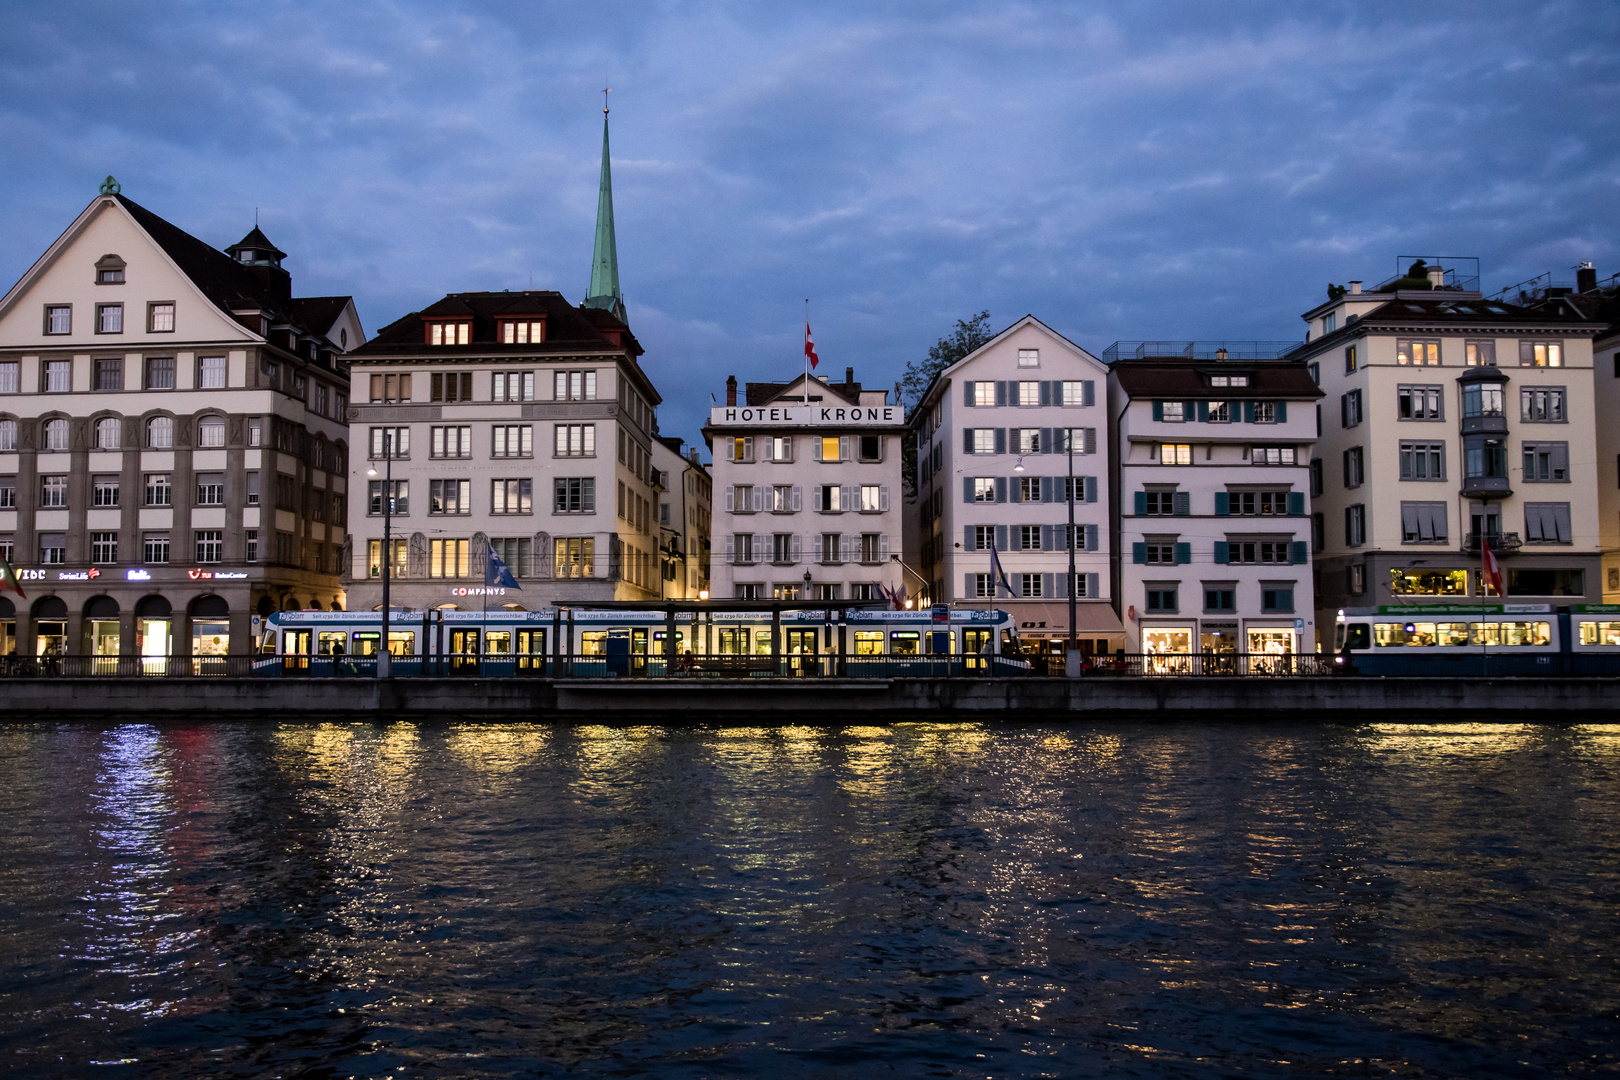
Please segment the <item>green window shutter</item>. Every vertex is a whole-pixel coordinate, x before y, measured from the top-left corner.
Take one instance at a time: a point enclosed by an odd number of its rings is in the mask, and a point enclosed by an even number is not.
[[[1146,564],[1147,561],[1146,542],[1136,542],[1132,544],[1133,563],[1138,564]]]
[[[1174,548],[1176,565],[1191,564],[1191,547],[1190,543],[1176,543]]]
[[[1287,403],[1279,400],[1276,404],[1276,419],[1278,423],[1284,423],[1287,419]]]
[[[1152,419],[1155,421],[1163,421],[1163,402],[1155,400],[1152,404]]]
[[[1292,516],[1303,516],[1305,512],[1305,496],[1303,492],[1290,492],[1288,495],[1288,513]]]
[[[1230,495],[1226,492],[1215,492],[1215,514],[1218,516],[1230,516]]]
[[[1209,403],[1206,401],[1199,401],[1197,407],[1197,414],[1199,422],[1207,422],[1209,418]]]
[[[1229,563],[1229,542],[1225,541],[1216,541],[1214,544],[1214,556],[1213,561],[1218,564],[1225,564]]]
[[[1254,423],[1255,414],[1254,401],[1245,401],[1243,404],[1243,421],[1246,423]]]
[[[1135,493],[1135,513],[1139,516],[1145,516],[1147,512],[1147,495],[1145,491],[1139,491]]]
[[[1190,420],[1196,415],[1197,403],[1190,401],[1186,401],[1182,403],[1183,411],[1182,413],[1184,420]]]
[[[998,503],[1004,503],[1008,502],[1007,482],[1005,477],[997,477],[994,484],[995,490],[995,501]]]
[[[975,501],[974,494],[974,478],[970,477],[963,477],[963,501],[966,503],[971,503]]]
[[[1308,544],[1304,541],[1294,541],[1291,545],[1291,562],[1297,565],[1302,565],[1308,562]]]
[[[1173,513],[1177,516],[1190,516],[1190,492],[1178,491],[1173,493]]]

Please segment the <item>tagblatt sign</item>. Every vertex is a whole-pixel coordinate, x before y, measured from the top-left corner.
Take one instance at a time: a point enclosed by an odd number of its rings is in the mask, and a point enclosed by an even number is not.
[[[731,406],[711,408],[710,426],[772,426],[793,427],[904,426],[905,410],[900,406],[828,406],[813,404],[809,405],[780,405],[753,407]]]

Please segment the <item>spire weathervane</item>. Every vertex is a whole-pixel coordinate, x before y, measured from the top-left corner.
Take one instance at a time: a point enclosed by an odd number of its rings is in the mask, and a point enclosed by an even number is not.
[[[608,102],[608,95],[611,93],[612,87],[605,87],[603,91],[604,95],[604,107],[603,111],[605,116],[609,113]]]
[[[100,186],[99,193],[102,195],[110,195],[117,194],[121,191],[121,186],[112,175],[108,175]]]

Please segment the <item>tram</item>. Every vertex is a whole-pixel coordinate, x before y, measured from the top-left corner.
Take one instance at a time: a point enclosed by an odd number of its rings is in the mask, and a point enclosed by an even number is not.
[[[1003,610],[937,608],[920,612],[849,608],[840,624],[837,610],[787,610],[780,613],[781,640],[776,663],[772,664],[772,612],[677,611],[674,616],[677,673],[721,670],[762,675],[833,674],[828,658],[842,656],[842,675],[1017,674],[1031,666],[1020,658],[1015,620]],[[397,676],[477,674],[485,677],[567,675],[576,677],[664,675],[670,618],[662,611],[587,610],[489,611],[436,610],[391,613],[388,634],[391,672]],[[381,612],[287,611],[268,615],[258,643],[257,674],[328,676],[372,670],[381,640]]]
[[[1337,613],[1333,648],[1358,674],[1407,676],[1556,675],[1620,675],[1620,605],[1584,605],[1555,609],[1551,605],[1507,604],[1483,606],[1439,605],[1345,609]]]

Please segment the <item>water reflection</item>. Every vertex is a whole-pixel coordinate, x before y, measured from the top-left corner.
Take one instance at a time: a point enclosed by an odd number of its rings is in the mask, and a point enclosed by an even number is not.
[[[94,1060],[111,1076],[512,1074],[569,1068],[584,1074],[844,1076],[855,1069],[949,1075],[1371,1074],[1500,1076],[1616,1066],[1609,1023],[1620,997],[1605,945],[1617,938],[1620,729],[1614,726],[997,727],[935,724],[723,729],[475,724],[197,725],[106,727],[29,725],[0,729],[0,816],[9,962],[0,981],[0,1052],[30,1075],[78,1076]]]

